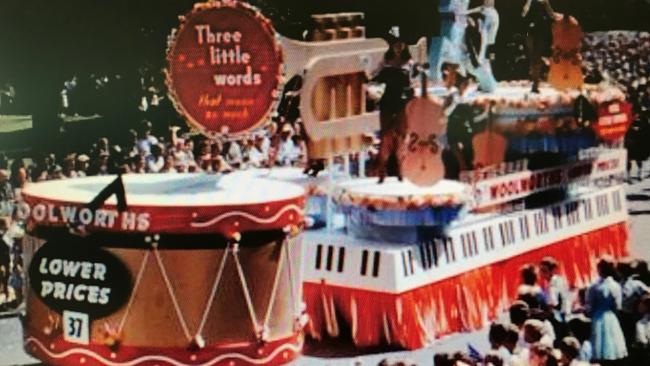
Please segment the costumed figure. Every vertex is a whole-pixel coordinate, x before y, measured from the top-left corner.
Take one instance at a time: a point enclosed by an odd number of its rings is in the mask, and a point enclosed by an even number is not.
[[[476,111],[474,107],[464,101],[471,88],[474,79],[471,75],[465,76],[457,75],[457,85],[451,89],[449,97],[447,98],[445,112],[448,118],[447,133],[447,147],[443,153],[443,159],[445,163],[445,178],[450,179],[458,179],[461,171],[473,169],[474,158],[473,141],[475,123],[485,120],[489,114],[489,106],[483,111]]]
[[[390,47],[386,53],[381,67],[371,81],[377,83],[385,84],[385,90],[379,103],[380,111],[380,150],[378,158],[378,167],[379,183],[383,182],[387,174],[396,176],[401,179],[400,159],[398,155],[405,133],[404,109],[406,105],[414,96],[414,92],[411,81],[414,76],[415,70],[411,55],[404,41],[399,38],[399,30],[396,26],[392,28],[389,39]],[[394,167],[391,172],[386,172],[390,164]]]
[[[549,84],[559,90],[578,89],[582,87],[584,78],[582,72],[582,63],[581,50],[583,34],[581,28],[576,19],[565,13],[562,17],[553,23],[552,30],[553,40],[552,55],[548,78]]]
[[[522,16],[525,20],[526,26],[526,43],[528,52],[529,66],[529,75],[532,82],[533,82],[532,91],[538,93],[544,65],[544,57],[549,55],[552,34],[551,33],[551,26],[554,19],[554,12],[548,0],[527,0],[522,11]]]
[[[442,20],[441,37],[435,37],[432,41],[429,59],[434,71],[433,78],[439,81],[442,77],[440,73],[443,64],[458,64],[460,72],[472,74],[478,82],[480,91],[491,92],[496,89],[497,83],[493,75],[489,58],[487,54],[489,46],[495,43],[499,22],[499,16],[494,6],[494,0],[486,0],[483,6],[468,10],[469,0],[450,0],[441,2],[440,11]]]

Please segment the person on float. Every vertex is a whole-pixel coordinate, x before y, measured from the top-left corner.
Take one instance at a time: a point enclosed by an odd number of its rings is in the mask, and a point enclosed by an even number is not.
[[[454,71],[455,67],[451,66],[447,68],[450,70],[449,78],[456,81],[456,85],[450,88],[449,94],[445,102],[445,114],[448,118],[447,135],[447,146],[443,152],[443,159],[446,169],[445,175],[446,179],[458,179],[461,171],[469,170],[473,169],[474,153],[472,143],[472,139],[474,132],[474,125],[478,122],[485,120],[489,115],[489,105],[482,111],[476,110],[468,101],[468,95],[476,90],[475,80],[471,74],[466,76]]]
[[[591,341],[593,348],[593,361],[606,365],[614,365],[619,364],[627,358],[628,353],[624,335],[616,313],[622,308],[622,287],[614,278],[615,270],[613,259],[608,257],[603,257],[598,263],[597,267],[599,278],[588,288],[586,296],[586,306],[587,314],[592,318],[592,328]]]
[[[544,57],[549,55],[552,38],[551,27],[555,14],[550,4],[549,0],[526,0],[521,14],[525,21],[526,25],[526,44],[528,53],[529,65],[529,77],[533,84],[532,89],[532,93],[539,93],[539,84],[542,78],[544,63]]]
[[[388,38],[390,46],[384,57],[381,67],[371,79],[371,82],[385,84],[385,90],[379,102],[380,112],[380,151],[378,157],[378,167],[379,183],[383,183],[387,173],[387,166],[393,159],[396,163],[395,175],[402,180],[399,164],[399,159],[397,155],[401,147],[405,131],[404,109],[406,105],[414,96],[414,91],[411,79],[418,75],[411,55],[406,44],[400,37],[399,27],[393,27],[389,33]]]

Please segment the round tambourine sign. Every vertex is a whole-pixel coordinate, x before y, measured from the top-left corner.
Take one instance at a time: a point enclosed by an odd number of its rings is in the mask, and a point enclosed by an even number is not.
[[[87,314],[91,319],[98,319],[113,314],[126,304],[132,290],[132,283],[130,274],[126,266],[115,256],[109,252],[85,240],[73,237],[65,237],[45,243],[36,253],[29,267],[30,284],[35,295],[51,309],[60,313],[71,311]]]
[[[182,24],[173,37],[167,56],[168,61],[167,80],[170,95],[177,109],[193,127],[207,135],[226,134],[240,134],[254,129],[264,122],[277,98],[281,75],[282,53],[270,22],[251,6],[235,0],[222,0],[194,5],[194,9],[182,19]]]

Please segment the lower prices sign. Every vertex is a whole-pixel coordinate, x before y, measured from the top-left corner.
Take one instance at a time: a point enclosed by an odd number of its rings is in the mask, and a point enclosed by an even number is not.
[[[281,75],[282,53],[270,22],[257,11],[246,4],[235,0],[218,0],[195,5],[194,9],[182,18],[182,25],[174,34],[167,56],[168,60],[167,81],[171,97],[180,113],[184,115],[191,125],[205,134],[241,134],[256,128],[265,121],[277,96]]]
[[[70,236],[46,242],[36,253],[31,261],[29,269],[30,283],[34,294],[50,308],[68,318],[68,324],[64,324],[69,337],[74,338],[79,342],[83,343],[87,336],[84,332],[89,320],[105,317],[118,311],[127,301],[131,293],[132,284],[129,270],[116,256],[86,240]]]

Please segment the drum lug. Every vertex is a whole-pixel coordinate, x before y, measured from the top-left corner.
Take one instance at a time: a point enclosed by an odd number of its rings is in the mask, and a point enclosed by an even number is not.
[[[270,329],[267,327],[269,326],[264,326],[263,328],[258,331],[257,338],[258,342],[263,343],[267,343],[270,335]]]
[[[192,350],[197,351],[205,348],[206,344],[205,345],[205,341],[201,335],[196,335],[192,340],[190,344],[189,349]]]

